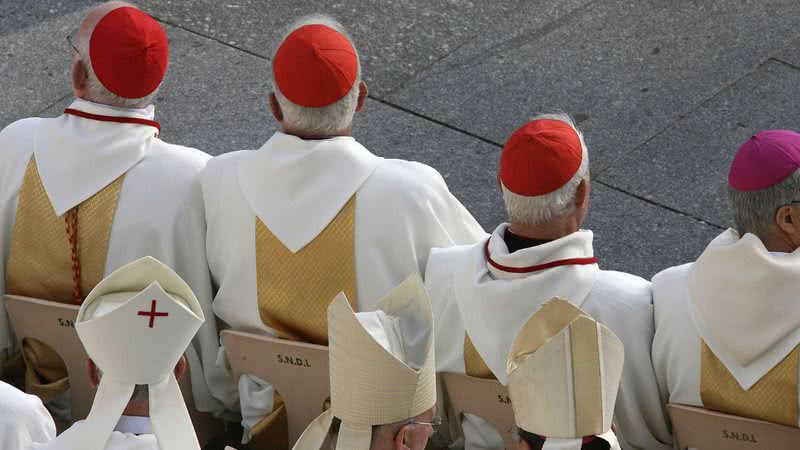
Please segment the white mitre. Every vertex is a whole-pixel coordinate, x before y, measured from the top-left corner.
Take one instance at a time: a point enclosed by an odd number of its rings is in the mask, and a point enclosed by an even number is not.
[[[171,269],[152,257],[145,257],[120,268],[101,281],[86,298],[78,313],[75,328],[88,354],[103,374],[89,415],[78,432],[65,435],[71,442],[58,442],[60,448],[72,448],[84,450],[103,450],[119,419],[127,405],[137,384],[149,385],[149,410],[154,434],[161,449],[192,450],[200,449],[190,418],[174,373],[174,368],[204,321],[204,315],[196,298],[189,286]]]
[[[331,408],[312,422],[294,446],[296,450],[320,449],[328,435],[333,417],[341,419],[336,450],[368,450],[371,444],[372,426],[398,422],[418,416],[433,407],[436,402],[436,393],[432,311],[428,297],[420,277],[414,274],[398,286],[382,300],[375,312],[355,313],[343,293],[338,294],[328,307],[329,358],[330,365]]]
[[[517,426],[526,431],[547,438],[542,449],[581,450],[584,437],[596,436],[607,441],[612,449],[620,449],[611,427],[615,403],[624,361],[623,344],[613,332],[591,318],[584,311],[563,299],[556,297],[543,305],[530,317],[517,334],[507,360],[508,387]]]

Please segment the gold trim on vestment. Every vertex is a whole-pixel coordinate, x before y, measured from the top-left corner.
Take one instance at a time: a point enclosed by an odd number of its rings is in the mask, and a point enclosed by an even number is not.
[[[573,374],[573,384],[575,408],[575,416],[576,436],[592,435],[603,428],[603,416],[602,381],[600,365],[600,354],[598,338],[598,327],[597,322],[585,316],[581,316],[570,324],[571,365]]]
[[[73,283],[72,249],[69,243],[64,218],[57,216],[42,183],[34,157],[30,158],[21,187],[6,272],[7,293],[63,303],[72,303]],[[77,248],[81,269],[80,289],[83,298],[101,281],[104,275],[112,224],[122,186],[124,174],[78,206]],[[53,350],[34,339],[26,339],[23,347],[25,358],[34,369],[26,374],[26,390],[44,397],[54,396],[66,389],[66,369],[62,360]]]
[[[485,379],[497,379],[475,347],[468,334],[465,332],[464,341],[464,357],[465,371],[466,375],[473,377]]]
[[[257,288],[259,311],[263,323],[276,331],[281,338],[323,345],[328,345],[327,310],[330,301],[340,292],[344,292],[354,308],[356,303],[355,249],[354,240],[355,194],[325,229],[312,241],[296,253],[292,253],[263,223],[260,219],[256,218],[256,258]]]
[[[800,352],[800,346],[796,348],[749,389],[745,391],[703,340],[701,344],[701,397],[704,407],[739,416],[757,419],[798,428],[798,356]]]
[[[355,241],[355,210],[356,198],[354,194],[337,215],[317,237],[296,253],[292,253],[256,216],[255,242],[257,293],[260,316],[263,323],[277,332],[280,338],[328,346],[328,306],[332,299],[341,292],[345,293],[352,307],[356,308]],[[285,409],[276,391],[276,401],[272,413],[256,425],[251,432],[252,448],[284,448],[288,439],[285,421]]]

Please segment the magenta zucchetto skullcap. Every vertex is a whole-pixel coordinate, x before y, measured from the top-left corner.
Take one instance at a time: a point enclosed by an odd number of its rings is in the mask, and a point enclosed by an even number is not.
[[[735,157],[730,169],[728,181],[731,187],[739,191],[756,191],[768,188],[780,183],[800,168],[800,134],[787,130],[769,130],[758,133],[742,145]]]

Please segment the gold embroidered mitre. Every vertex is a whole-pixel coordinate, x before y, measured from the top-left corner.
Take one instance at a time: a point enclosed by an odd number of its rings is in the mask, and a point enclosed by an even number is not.
[[[517,425],[523,430],[550,438],[578,438],[603,434],[611,429],[615,401],[623,368],[624,352],[623,345],[614,333],[588,316],[585,312],[563,299],[556,297],[540,307],[521,328],[512,346],[507,362],[508,386]]]

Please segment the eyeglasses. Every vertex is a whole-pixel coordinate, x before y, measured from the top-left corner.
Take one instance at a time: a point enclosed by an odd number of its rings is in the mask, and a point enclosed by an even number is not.
[[[77,37],[78,29],[75,29],[75,30],[66,36],[66,40],[75,52],[79,54],[80,56],[80,52],[79,50],[75,44]]]
[[[405,423],[404,425],[410,425],[413,427],[418,426],[416,425],[425,426],[426,425],[432,428],[433,433],[436,433],[438,429],[441,425],[443,421],[441,417],[434,417],[431,422],[427,422],[411,421]],[[402,428],[402,425],[395,435],[395,439]]]

